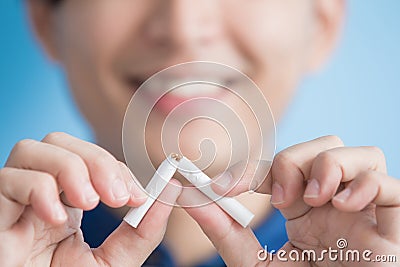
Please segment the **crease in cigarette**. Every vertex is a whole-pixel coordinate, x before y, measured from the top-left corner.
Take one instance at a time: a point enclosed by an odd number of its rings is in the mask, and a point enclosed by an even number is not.
[[[204,194],[212,200],[218,205],[229,215],[240,224],[244,228],[248,226],[251,221],[254,217],[254,214],[235,199],[231,197],[223,197],[215,193],[212,189],[210,185],[212,180],[195,165],[189,160],[183,156],[179,161],[178,172],[183,176],[191,183],[195,186]]]
[[[130,209],[124,218],[124,221],[136,229],[147,212],[154,203],[175,173],[177,171],[204,194],[213,201],[244,228],[248,226],[255,215],[235,199],[231,197],[222,197],[213,191],[210,185],[212,180],[187,158],[178,154],[173,153],[162,162],[154,174],[152,178],[146,187],[146,190],[150,196],[147,199],[145,203],[138,207]]]
[[[135,208],[131,208],[125,216],[124,221],[136,229],[142,220],[147,212],[154,203],[164,189],[175,173],[177,169],[179,162],[182,157],[178,154],[173,153],[169,156],[160,164],[149,183],[147,185],[145,189],[149,195],[145,203],[140,206]]]

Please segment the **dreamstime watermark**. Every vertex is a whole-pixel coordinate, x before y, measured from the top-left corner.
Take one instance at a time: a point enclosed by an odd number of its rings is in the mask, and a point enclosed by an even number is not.
[[[345,262],[386,262],[390,263],[397,262],[397,255],[374,255],[372,250],[365,249],[367,250],[347,249],[348,245],[347,240],[343,238],[339,238],[336,243],[336,248],[329,247],[317,252],[316,250],[310,249],[300,251],[295,249],[287,251],[281,249],[277,251],[273,250],[268,252],[267,246],[265,244],[264,249],[260,249],[257,253],[258,260],[263,261],[267,260],[272,261],[275,257],[280,261],[285,262],[289,261],[298,262],[318,262],[327,261],[338,262],[336,261]]]

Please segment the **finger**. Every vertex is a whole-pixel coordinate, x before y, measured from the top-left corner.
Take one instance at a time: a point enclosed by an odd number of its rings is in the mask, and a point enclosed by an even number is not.
[[[207,205],[199,205],[199,203],[206,203],[210,201],[199,191],[194,189],[184,188],[178,199],[178,204],[184,206],[187,212],[200,226],[204,232],[212,242],[220,255],[228,266],[254,266],[258,263],[257,253],[261,248],[257,240],[252,231],[249,227],[244,228],[231,219],[229,216],[214,203],[211,203]],[[246,255],[255,255],[249,257],[241,255],[237,251],[246,251]]]
[[[58,197],[58,189],[54,178],[47,173],[30,170],[25,170],[7,167],[0,170],[0,231],[8,229],[18,221],[26,205],[31,205],[36,215],[43,220],[49,223],[55,224],[59,224],[63,222],[67,219],[67,215]]]
[[[352,212],[359,211],[363,209],[371,203],[377,204],[376,215],[378,227],[378,232],[387,239],[392,240],[396,242],[400,242],[400,234],[398,230],[398,222],[400,219],[400,199],[399,195],[400,189],[400,181],[381,172],[375,171],[366,171],[359,174],[349,183],[345,189],[337,194],[332,200],[332,204],[338,209],[343,211]]]
[[[105,241],[100,247],[94,250],[94,255],[100,262],[109,264],[107,266],[141,266],[148,257],[161,241],[165,232],[169,215],[173,207],[164,203],[157,201],[150,209],[141,223],[136,229],[123,222]],[[171,180],[167,186],[163,191],[161,196],[170,203],[175,203],[176,200],[181,191],[181,184],[176,180]]]
[[[299,170],[299,172],[309,173],[314,157],[325,150],[343,145],[342,141],[336,136],[324,136],[311,141],[292,146],[282,151],[275,156],[272,166],[270,161],[266,160],[261,160],[243,161],[234,165],[225,172],[214,179],[212,186],[215,191],[221,195],[226,194],[229,196],[234,196],[244,192],[252,190],[261,193],[266,193],[271,194],[272,181],[267,178],[271,178],[271,168],[278,169],[283,168],[284,170],[289,169],[284,165],[293,165],[293,167]]]
[[[144,203],[148,197],[145,190],[137,179],[126,165],[126,164],[122,162],[118,162],[120,166],[122,175],[123,178],[128,187],[128,191],[130,192],[130,198],[127,204],[129,206],[133,207],[137,207]]]
[[[268,160],[254,160],[250,161],[242,161],[237,163],[231,167],[226,171],[220,175],[214,177],[211,186],[212,188],[217,194],[227,196],[235,196],[245,192],[252,191],[258,191],[259,186],[263,184],[264,181],[268,183],[265,179],[266,179],[271,166],[272,162]]]
[[[243,192],[248,188],[260,193],[272,194],[271,203],[280,210],[287,219],[295,218],[302,215],[309,210],[309,206],[304,203],[303,194],[305,187],[304,182],[309,176],[314,158],[321,152],[331,148],[343,146],[343,142],[336,136],[327,136],[292,146],[282,151],[276,155],[273,161],[268,174],[266,178],[261,178],[259,173],[263,172],[261,167],[257,174],[258,169],[254,167],[254,161],[250,163],[248,170],[243,176],[243,167],[236,165],[231,168],[228,173],[226,173],[220,178],[222,182],[227,177],[242,177],[239,183],[237,178],[232,178],[231,182],[226,186],[222,188],[217,184],[213,184],[213,189],[220,194],[226,193],[227,188],[232,188],[227,195],[236,195]],[[268,162],[265,161],[258,166],[264,166],[264,170],[268,168]]]
[[[137,189],[137,186],[132,179],[127,179],[121,170],[120,163],[108,152],[102,148],[94,144],[79,139],[67,134],[58,132],[47,135],[43,140],[44,142],[58,146],[80,156],[87,166],[92,184],[103,202],[112,207],[120,207],[126,204],[131,197],[131,193]]]
[[[69,202],[75,207],[87,210],[95,207],[99,201],[99,197],[91,184],[86,166],[79,156],[66,150],[56,146],[32,140],[24,140],[17,143],[11,152],[6,164],[7,167],[35,170],[48,173],[55,178],[67,197]]]
[[[137,207],[144,203],[147,198],[147,196],[143,188],[140,184],[140,183],[134,176],[129,169],[123,162],[119,162],[119,163],[121,170],[122,176],[127,185],[130,185],[130,189],[129,187],[128,190],[130,193],[130,197],[127,203],[125,204],[131,207]],[[64,193],[63,191],[60,195],[60,198],[63,204],[70,207],[74,206],[69,202]],[[133,184],[128,180],[132,180],[132,178],[137,185],[138,186],[133,186]]]
[[[311,208],[303,201],[303,195],[305,187],[305,180],[309,177],[313,161],[318,154],[328,149],[343,146],[342,140],[335,136],[326,136],[303,143],[292,146],[282,151],[276,155],[272,164],[269,176],[258,189],[257,192],[268,193],[272,194],[271,203],[282,212],[283,215],[288,219],[296,218],[306,213]]]
[[[358,175],[358,174],[367,170],[373,170],[386,173],[386,168],[385,157],[380,149],[373,147],[342,147],[338,148],[334,148],[320,153],[315,159],[313,163],[310,175],[310,179],[303,197],[308,205],[315,206],[321,206],[330,201],[338,189],[341,182],[346,182],[351,180]]]

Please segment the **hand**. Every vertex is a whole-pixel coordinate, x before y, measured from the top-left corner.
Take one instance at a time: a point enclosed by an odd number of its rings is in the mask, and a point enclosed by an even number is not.
[[[313,250],[320,256],[323,249],[338,249],[336,242],[340,238],[346,239],[348,243],[346,249],[363,251],[368,249],[374,253],[368,257],[372,259],[377,255],[396,255],[398,267],[400,263],[400,229],[398,225],[400,218],[400,181],[386,175],[386,166],[383,153],[375,147],[343,147],[341,140],[336,137],[328,136],[290,147],[276,155],[266,179],[256,176],[259,182],[253,181],[253,175],[258,169],[249,168],[243,176],[236,174],[237,166],[231,168],[231,173],[223,176],[234,178],[224,187],[213,183],[214,190],[220,194],[227,193],[232,196],[253,189],[260,193],[272,194],[271,203],[280,210],[287,220],[286,225],[289,241],[282,249],[287,252],[297,250],[300,254],[304,250]],[[256,254],[262,248],[249,228],[243,229],[214,204],[197,208],[187,208],[187,212],[197,221],[213,243],[228,266],[279,266],[283,265],[298,266],[390,266],[395,263],[386,263],[359,261],[331,261],[326,254],[323,261],[291,262],[287,254],[288,263],[280,262],[276,257],[272,260],[260,261]],[[184,190],[180,197],[188,202],[188,193]],[[238,184],[231,191],[227,191],[233,184]],[[257,188],[250,188],[258,184]]]
[[[103,149],[95,145],[78,139],[63,133],[53,133],[48,135],[40,142],[32,140],[21,141],[15,145],[3,169],[0,169],[0,241],[0,261],[2,266],[137,266],[141,265],[162,239],[171,207],[158,202],[153,205],[139,227],[135,229],[123,222],[107,239],[100,247],[92,250],[84,242],[80,226],[83,210],[93,209],[100,200],[111,207],[138,206],[145,201],[146,195],[133,180],[128,167]],[[174,202],[179,193],[175,185],[164,189],[164,196]],[[60,200],[60,192],[65,196],[64,205]]]

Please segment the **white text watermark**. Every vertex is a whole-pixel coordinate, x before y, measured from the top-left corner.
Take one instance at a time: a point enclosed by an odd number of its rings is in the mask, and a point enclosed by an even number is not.
[[[263,261],[267,260],[271,261],[275,258],[280,261],[287,262],[287,261],[300,262],[320,262],[324,261],[341,262],[386,262],[390,263],[397,262],[397,255],[374,255],[373,251],[367,249],[363,250],[351,249],[347,249],[348,244],[346,239],[342,238],[339,238],[336,243],[336,248],[329,247],[326,249],[318,250],[308,249],[300,251],[301,250],[294,249],[287,251],[281,249],[277,251],[274,250],[268,251],[268,248],[265,244],[264,249],[260,249],[257,253],[258,260]]]

